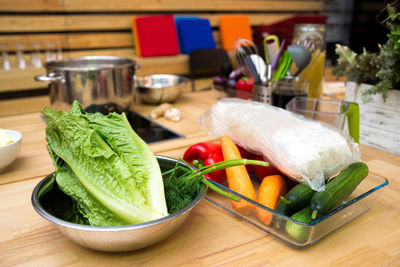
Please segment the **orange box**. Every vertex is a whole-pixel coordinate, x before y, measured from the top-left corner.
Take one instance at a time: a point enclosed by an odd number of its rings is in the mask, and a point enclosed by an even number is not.
[[[137,56],[141,56],[140,50],[140,46],[137,28],[136,23],[136,17],[133,17],[132,20],[132,29],[134,42],[136,50],[136,52]]]
[[[242,38],[253,41],[251,27],[248,16],[244,15],[224,15],[219,17],[219,26],[222,44],[223,48],[228,51],[232,49],[233,44],[237,39]]]

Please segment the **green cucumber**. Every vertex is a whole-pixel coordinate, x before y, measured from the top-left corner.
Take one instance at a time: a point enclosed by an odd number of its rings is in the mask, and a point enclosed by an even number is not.
[[[340,206],[345,199],[350,195],[368,174],[368,167],[365,163],[357,162],[350,165],[342,171],[334,178],[325,185],[325,190],[315,193],[311,200],[310,205],[312,212],[312,219],[320,217],[336,208]]]
[[[282,197],[278,203],[276,210],[281,213],[286,215],[290,215],[300,210],[309,205],[311,199],[315,192],[308,184],[297,184],[287,193],[285,197]]]
[[[305,184],[298,184],[292,188],[286,195],[279,200],[275,210],[281,214],[288,216],[290,216],[294,213],[300,210],[309,205],[311,199],[315,192],[309,185]],[[274,222],[274,226],[279,230],[283,224],[284,220],[280,216],[275,216]]]
[[[291,221],[287,221],[285,229],[286,229],[286,233],[292,238],[298,241],[302,242],[306,241],[309,235],[310,229],[310,227]],[[291,218],[297,221],[305,223],[309,223],[312,222],[312,217],[311,219],[312,211],[309,205],[301,210],[295,213],[291,216]]]

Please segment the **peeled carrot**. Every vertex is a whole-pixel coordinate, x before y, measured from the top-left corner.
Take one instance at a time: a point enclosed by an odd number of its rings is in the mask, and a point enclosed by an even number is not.
[[[286,180],[280,175],[270,175],[272,176],[267,176],[263,179],[261,184],[259,188],[259,192],[258,203],[259,203],[271,209],[275,209],[280,197],[286,193],[287,187]],[[271,224],[273,214],[272,213],[261,208],[257,207],[257,216],[260,221],[267,225]]]
[[[241,166],[230,167],[225,169],[227,175],[228,185],[230,189],[252,200],[257,201],[256,194],[250,178],[245,166],[241,164]],[[220,142],[223,154],[224,160],[236,159],[241,158],[240,152],[234,142],[227,136],[220,137]],[[239,213],[245,215],[252,213],[255,209],[255,206],[243,199],[242,198],[239,202],[231,201],[234,209]]]

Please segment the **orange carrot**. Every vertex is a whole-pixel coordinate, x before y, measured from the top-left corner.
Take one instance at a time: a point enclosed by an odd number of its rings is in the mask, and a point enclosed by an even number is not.
[[[267,176],[263,179],[261,184],[259,188],[259,192],[258,203],[259,203],[271,209],[275,209],[281,195],[285,194],[287,186],[285,179],[280,175],[270,175],[272,176]],[[257,216],[260,221],[267,225],[271,224],[273,214],[261,208],[257,208]]]
[[[228,185],[230,189],[252,200],[257,201],[255,191],[248,173],[245,166],[241,164],[241,166],[230,167],[225,169],[227,175]],[[240,152],[234,142],[227,136],[220,137],[220,142],[223,154],[224,160],[235,159],[241,158]],[[242,198],[239,202],[231,201],[234,209],[239,213],[245,215],[249,214],[255,210],[255,206],[243,199]]]

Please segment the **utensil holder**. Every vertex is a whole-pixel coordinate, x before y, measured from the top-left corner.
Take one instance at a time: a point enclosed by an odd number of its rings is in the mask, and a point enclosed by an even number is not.
[[[255,84],[253,88],[253,92],[252,99],[255,101],[261,102],[262,103],[271,104],[272,85],[261,85]]]

